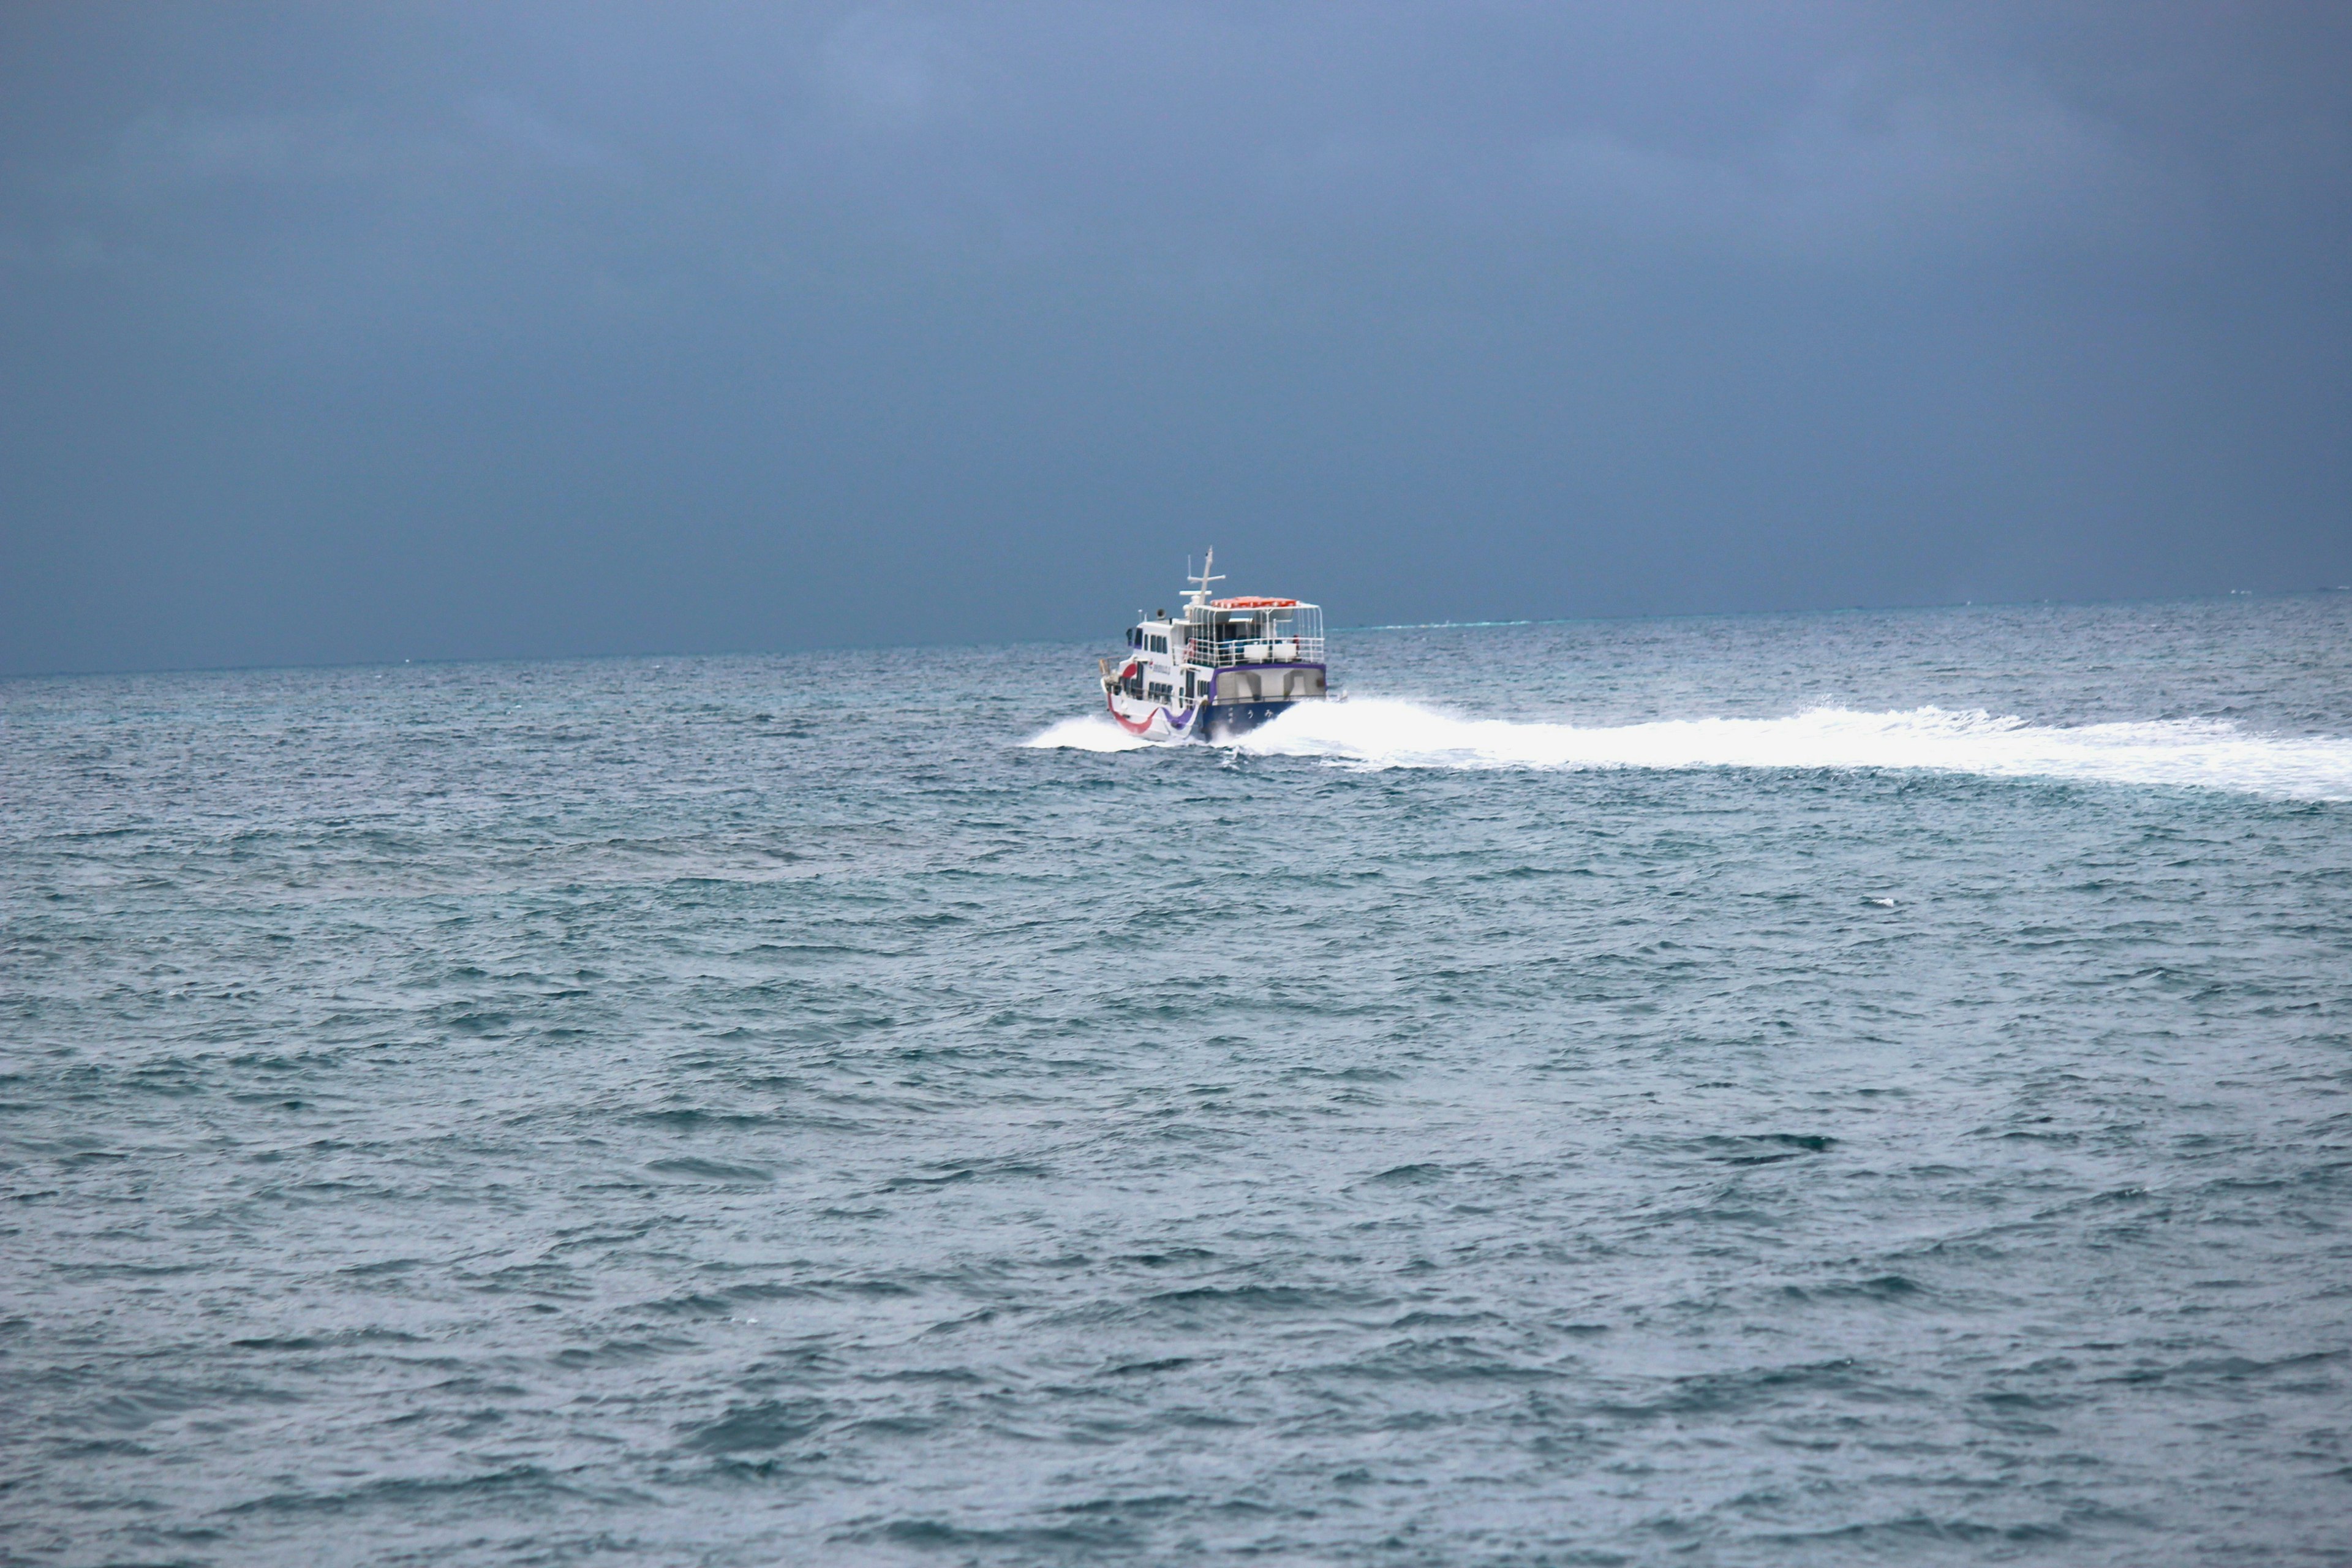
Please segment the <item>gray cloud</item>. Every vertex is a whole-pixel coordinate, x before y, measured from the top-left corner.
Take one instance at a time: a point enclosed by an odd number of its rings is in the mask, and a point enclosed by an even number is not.
[[[1342,621],[2296,586],[2348,579],[2351,121],[2345,19],[2325,8],[1167,5],[19,8],[0,28],[0,668],[1087,634],[1213,538],[1243,570],[1326,598]]]
[[[1731,155],[1706,156],[1638,146],[1606,132],[1571,135],[1534,150],[1538,180],[1556,185],[1564,207],[1640,241],[1685,239],[1834,268],[1916,262],[2016,246],[2108,242],[2138,230],[2167,195],[2155,173],[2137,164],[2112,130],[2041,92],[2015,86],[1873,103],[1861,84],[1833,79],[1765,139]]]

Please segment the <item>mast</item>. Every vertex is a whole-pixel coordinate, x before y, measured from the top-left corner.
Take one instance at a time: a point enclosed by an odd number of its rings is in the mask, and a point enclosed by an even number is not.
[[[1213,547],[1210,547],[1201,574],[1188,575],[1188,581],[1198,585],[1188,590],[1186,596],[1187,620],[1199,619],[1205,620],[1206,616],[1195,617],[1191,612],[1206,607],[1210,583],[1223,580],[1222,576],[1213,575]]]

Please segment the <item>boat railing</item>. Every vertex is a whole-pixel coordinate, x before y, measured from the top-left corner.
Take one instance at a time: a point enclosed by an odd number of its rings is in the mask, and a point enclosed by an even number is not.
[[[1324,659],[1324,640],[1320,636],[1259,637],[1232,639],[1193,639],[1189,645],[1189,662],[1201,666],[1219,668],[1260,664],[1321,663]]]
[[[1208,624],[1186,626],[1181,634],[1189,637],[1189,662],[1213,668],[1255,664],[1322,663],[1325,655],[1321,608],[1308,605],[1285,605],[1274,613],[1231,618],[1221,616]]]

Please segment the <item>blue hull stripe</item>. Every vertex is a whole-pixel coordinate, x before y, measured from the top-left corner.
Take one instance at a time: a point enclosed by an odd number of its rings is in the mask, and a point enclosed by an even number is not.
[[[1207,710],[1207,737],[1213,742],[1248,732],[1298,705],[1298,700],[1218,704]]]

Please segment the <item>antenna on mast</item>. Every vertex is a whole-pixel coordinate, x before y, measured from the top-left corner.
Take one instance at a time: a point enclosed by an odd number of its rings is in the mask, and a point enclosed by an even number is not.
[[[1191,574],[1189,554],[1187,561],[1187,581],[1198,585],[1188,590],[1187,596],[1188,608],[1200,608],[1206,605],[1210,584],[1223,580],[1222,576],[1213,574],[1213,547],[1210,547],[1201,574]]]

